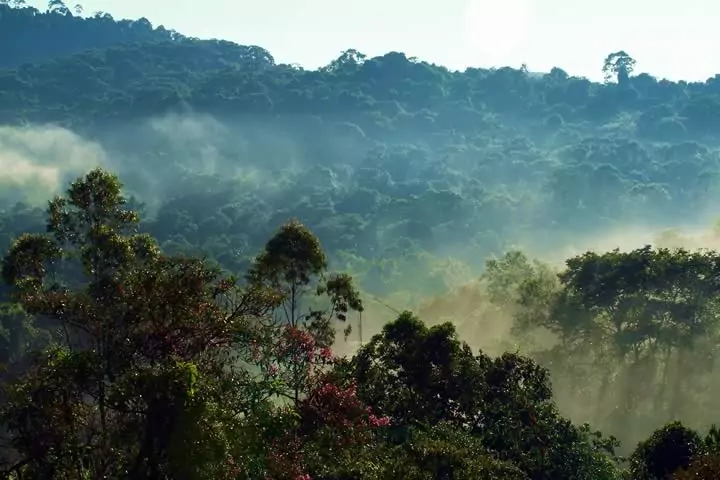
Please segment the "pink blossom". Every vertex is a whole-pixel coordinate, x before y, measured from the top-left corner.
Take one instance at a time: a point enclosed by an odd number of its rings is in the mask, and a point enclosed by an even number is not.
[[[333,354],[331,349],[327,347],[325,347],[320,350],[319,354],[320,356],[323,360],[327,360],[331,359]]]
[[[282,339],[289,344],[288,347],[296,347],[305,352],[309,352],[315,349],[315,341],[311,334],[296,327],[288,326],[283,333]]]
[[[389,425],[390,423],[390,419],[386,416],[378,417],[372,414],[371,414],[368,419],[370,424],[375,427],[384,427]]]

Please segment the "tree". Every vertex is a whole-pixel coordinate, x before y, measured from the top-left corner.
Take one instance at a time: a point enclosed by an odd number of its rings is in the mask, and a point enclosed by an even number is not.
[[[487,449],[479,439],[447,423],[442,423],[428,428],[414,428],[410,431],[408,441],[392,447],[384,460],[381,478],[395,480],[414,479],[455,479],[466,478],[496,480],[504,479],[511,480],[529,480],[531,477],[510,462],[499,460],[491,453]]]
[[[602,71],[606,82],[610,81],[614,75],[615,76],[619,85],[625,85],[627,84],[636,64],[636,60],[631,57],[624,51],[618,51],[608,55],[604,61],[603,67]]]
[[[502,257],[488,260],[485,264],[485,270],[481,278],[486,283],[488,292],[491,302],[499,306],[506,306],[518,303],[518,289],[521,283],[533,275],[538,267],[537,261],[534,265],[522,251],[514,250],[505,253]]]
[[[327,66],[323,67],[323,71],[334,74],[348,74],[353,72],[360,68],[360,67],[366,59],[368,57],[354,49],[348,49],[350,50],[343,51],[341,55]]]
[[[694,457],[687,468],[676,471],[671,478],[674,480],[715,480],[720,477],[720,453],[698,455]]]
[[[353,360],[354,370],[353,376],[358,382],[359,394],[367,403],[376,407],[379,413],[390,416],[395,425],[407,426],[417,422],[434,424],[442,420],[457,423],[480,421],[475,417],[480,407],[483,369],[482,362],[476,361],[467,345],[459,343],[452,324],[443,324],[429,328],[409,312],[405,312],[394,321],[384,327],[382,333],[372,338],[368,344],[362,347]]]
[[[685,369],[689,354],[704,348],[714,348],[707,341],[718,336],[718,286],[716,282],[720,260],[715,252],[708,251],[690,252],[683,249],[668,249],[647,246],[630,252],[613,251],[602,254],[590,252],[567,261],[567,268],[560,276],[565,291],[562,298],[572,301],[571,317],[556,315],[557,319],[586,319],[575,331],[576,338],[586,351],[596,353],[596,361],[606,365],[600,393],[604,395],[612,372],[622,372],[632,380],[627,382],[628,392],[619,395],[624,404],[618,411],[616,421],[622,422],[625,416],[636,411],[638,400],[648,396],[634,393],[649,389],[657,375],[661,377],[660,388],[655,398],[655,413],[675,418],[690,381],[702,372],[702,368]],[[665,391],[664,386],[669,383],[674,386],[669,393]],[[640,377],[649,384],[637,382]],[[645,374],[638,374],[643,367]],[[591,315],[582,315],[583,310]]]
[[[64,2],[63,0],[49,0],[47,8],[48,12],[58,13],[62,15],[71,15],[71,11]]]
[[[309,229],[295,219],[281,226],[277,232],[267,243],[264,250],[256,259],[247,276],[248,281],[252,284],[265,287],[278,294],[278,314],[283,316],[282,320],[295,328],[307,318],[301,311],[303,301],[308,294],[317,288],[317,283],[327,268],[327,258],[318,240]]]
[[[678,470],[687,468],[695,456],[703,452],[703,443],[697,432],[686,427],[679,422],[673,422],[656,431],[646,440],[640,443],[630,457],[630,472],[633,479],[642,480],[661,480],[667,478]]]
[[[54,320],[62,333],[60,343],[42,353],[35,364],[17,381],[8,385],[2,417],[17,462],[5,471],[45,478],[65,478],[88,475],[121,478],[158,478],[194,472],[201,478],[217,478],[226,468],[223,456],[230,418],[262,399],[246,373],[233,368],[232,352],[252,318],[263,318],[273,305],[262,295],[251,289],[232,295],[233,283],[200,260],[162,257],[151,237],[133,232],[138,220],[136,213],[125,209],[119,179],[101,170],[94,170],[72,184],[65,195],[49,202],[48,234],[22,235],[13,245],[3,261],[3,279],[14,288],[13,298],[30,314]]]
[[[345,274],[327,274],[327,260],[319,241],[309,229],[296,220],[291,220],[283,225],[267,243],[263,251],[256,258],[247,275],[248,282],[254,288],[264,290],[273,298],[274,314],[273,321],[257,332],[264,338],[257,343],[265,346],[264,351],[256,350],[253,354],[268,376],[282,379],[291,392],[290,397],[296,404],[300,401],[302,392],[317,361],[327,361],[330,356],[330,349],[335,340],[334,319],[345,323],[349,311],[362,312],[363,306],[359,293],[353,284],[352,278]],[[322,305],[323,299],[330,305],[326,308]]]
[[[548,372],[530,359],[514,354],[506,354],[494,359],[482,353],[474,355],[468,346],[458,340],[453,326],[448,323],[428,328],[409,312],[405,312],[362,348],[345,370],[357,382],[358,394],[363,401],[375,407],[375,413],[389,416],[397,441],[406,441],[412,427],[431,428],[442,423],[471,435],[502,460],[513,463],[531,478],[544,479],[580,479],[615,478],[618,472],[613,455],[616,442],[613,438],[603,439],[587,427],[577,427],[560,416],[553,401]]]
[[[43,324],[38,324],[32,316],[27,314],[19,305],[10,303],[0,304],[0,369],[5,370],[0,377],[5,380],[24,371],[33,353],[46,347],[52,343],[53,332],[46,329]]]

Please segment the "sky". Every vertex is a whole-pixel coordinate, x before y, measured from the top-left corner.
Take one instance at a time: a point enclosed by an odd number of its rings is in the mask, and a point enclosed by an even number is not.
[[[186,35],[202,38],[219,38],[247,45],[257,45],[269,50],[278,63],[294,63],[313,69],[328,63],[346,49],[353,48],[369,56],[381,55],[390,51],[399,51],[426,61],[461,70],[470,67],[520,67],[524,62],[530,71],[546,72],[556,65],[571,74],[600,80],[604,57],[621,49],[637,60],[636,73],[647,72],[657,77],[675,80],[703,81],[720,71],[720,34],[715,21],[720,17],[720,3],[716,0],[596,0],[366,0],[360,1],[332,0],[86,0],[80,2],[88,14],[101,10],[119,18],[147,18],[154,26],[163,25]],[[44,9],[46,2],[28,1],[31,5]]]

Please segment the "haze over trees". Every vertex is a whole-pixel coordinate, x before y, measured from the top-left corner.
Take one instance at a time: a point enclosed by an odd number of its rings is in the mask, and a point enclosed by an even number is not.
[[[718,349],[720,330],[720,253],[696,248],[720,246],[720,231],[712,227],[718,196],[720,104],[719,76],[700,83],[673,82],[635,73],[635,59],[622,50],[597,61],[607,81],[598,84],[556,68],[544,75],[511,68],[454,71],[394,52],[373,59],[351,48],[316,72],[278,63],[261,47],[190,38],[142,19],[119,21],[53,0],[44,12],[17,2],[0,2],[0,243],[3,254],[0,317],[2,472],[10,478],[285,479],[717,479],[720,472]]]

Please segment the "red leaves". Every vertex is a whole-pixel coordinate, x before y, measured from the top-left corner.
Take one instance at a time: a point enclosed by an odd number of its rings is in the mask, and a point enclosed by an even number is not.
[[[226,471],[227,479],[229,480],[237,478],[242,472],[242,467],[236,463],[234,458],[232,456],[228,456],[226,463]]]
[[[319,355],[322,360],[329,361],[332,359],[333,355],[332,350],[328,347],[320,348]]]
[[[383,416],[379,417],[373,414],[369,414],[368,421],[371,426],[376,427],[386,427],[390,425],[390,421],[389,417],[385,416]]]
[[[288,325],[282,331],[279,342],[276,348],[278,357],[283,358],[289,357],[291,361],[311,360],[315,349],[315,341],[311,334],[294,326]]]
[[[333,383],[322,376],[317,379],[317,386],[311,389],[308,397],[300,402],[298,409],[302,419],[301,428],[308,434],[323,429],[330,429],[335,433],[337,443],[345,446],[362,442],[367,438],[366,434],[373,428],[388,426],[390,422],[389,417],[379,417],[373,414],[372,408],[366,405],[358,398],[355,384],[343,387]]]
[[[274,332],[268,337],[263,340],[253,339],[249,340],[249,352],[251,360],[261,367],[267,376],[274,378],[280,378],[291,391],[293,396],[307,393],[311,377],[333,363],[334,359],[332,350],[328,347],[320,347],[311,333],[299,327],[290,325],[273,326]]]
[[[289,362],[295,364],[303,363],[309,366],[320,364],[328,364],[332,362],[333,358],[333,351],[328,347],[319,347],[311,333],[295,326],[289,325],[284,325],[282,329],[274,351],[274,356],[281,362]]]
[[[294,407],[288,407],[298,415],[281,436],[270,443],[267,460],[270,476],[268,480],[307,480],[312,478],[308,471],[313,465],[324,464],[326,455],[337,455],[340,450],[362,448],[372,442],[375,430],[390,425],[390,418],[377,415],[359,398],[354,384],[342,385],[332,379],[332,374],[324,368],[333,364],[335,360],[332,350],[328,347],[319,345],[312,333],[299,327],[285,324],[272,327],[275,332],[263,341],[258,338],[249,340],[249,351],[268,376],[279,379],[293,391],[287,396],[295,400]]]
[[[265,480],[276,479],[308,479],[312,478],[308,474],[304,472],[302,464],[302,442],[298,435],[293,433],[289,433],[274,440],[271,446],[268,461],[271,477]]]
[[[226,279],[224,278],[219,281],[216,287],[218,293],[227,293],[234,285],[234,284],[230,279]]]
[[[337,455],[339,450],[367,445],[372,439],[374,430],[390,425],[390,418],[373,415],[372,408],[364,404],[357,396],[356,385],[342,386],[330,381],[328,376],[321,374],[309,380],[309,394],[298,403],[299,424],[295,427],[286,429],[282,435],[271,442],[267,459],[270,476],[267,480],[306,480],[311,479],[306,462],[307,458],[314,458],[314,462],[323,462],[322,458],[326,455]],[[321,458],[315,458],[311,451],[319,451]]]

